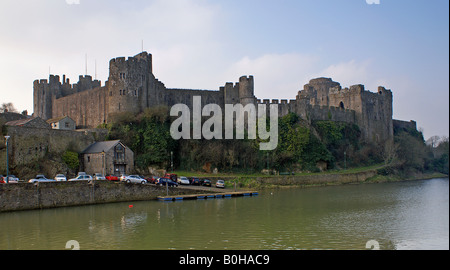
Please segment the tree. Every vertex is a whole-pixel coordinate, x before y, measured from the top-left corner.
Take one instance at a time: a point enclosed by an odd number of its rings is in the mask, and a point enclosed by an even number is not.
[[[5,113],[8,112],[14,112],[16,113],[17,111],[14,106],[13,103],[9,102],[10,103],[3,103],[0,108],[0,111]]]

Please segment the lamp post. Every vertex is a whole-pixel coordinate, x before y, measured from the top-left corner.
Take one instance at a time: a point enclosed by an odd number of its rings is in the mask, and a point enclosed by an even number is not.
[[[10,136],[4,136],[6,140],[5,145],[6,143],[6,183],[9,183],[9,161],[8,146],[8,142],[10,138]]]

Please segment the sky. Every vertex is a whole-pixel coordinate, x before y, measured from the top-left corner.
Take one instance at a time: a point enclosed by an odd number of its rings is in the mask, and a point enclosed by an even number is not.
[[[187,0],[0,0],[0,104],[12,102],[18,111],[33,112],[33,80],[48,79],[49,74],[66,75],[72,83],[77,83],[79,75],[89,74],[105,83],[109,73],[109,60],[113,58],[133,56],[144,50],[153,55],[153,74],[169,88],[181,88],[217,90],[227,82],[237,82],[240,76],[253,74],[255,81],[255,95],[260,99],[295,99],[299,90],[313,78],[328,77],[346,87],[356,84],[364,84],[366,90],[376,92],[378,85],[393,91],[393,118],[403,120],[415,120],[427,139],[433,135],[449,136],[449,1],[443,0]]]

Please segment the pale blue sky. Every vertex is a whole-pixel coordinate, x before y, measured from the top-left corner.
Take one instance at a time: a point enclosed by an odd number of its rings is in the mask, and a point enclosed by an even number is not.
[[[80,0],[79,4],[69,5],[72,0],[1,0],[0,15],[0,58],[2,62],[0,73],[0,102],[13,102],[18,110],[33,111],[33,95],[32,84],[35,79],[47,79],[49,73],[68,76],[73,84],[85,70],[85,55],[88,54],[88,73],[94,76],[96,61],[98,78],[104,83],[108,75],[108,63],[111,58],[134,55],[140,52],[142,39],[146,51],[153,54],[155,75],[168,87],[218,90],[226,82],[236,82],[241,75],[255,75],[255,93],[258,98],[279,98],[294,99],[298,91],[311,79],[317,77],[330,77],[345,87],[355,84],[364,84],[368,90],[374,91],[380,85],[392,90],[394,95],[394,119],[416,120],[427,138],[433,135],[449,136],[449,2],[445,0],[380,0],[380,4],[367,4],[365,0],[221,0],[156,0],[152,1]]]

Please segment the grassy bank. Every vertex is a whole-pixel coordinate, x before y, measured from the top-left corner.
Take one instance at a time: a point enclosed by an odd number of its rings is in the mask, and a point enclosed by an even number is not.
[[[396,172],[391,174],[381,174],[378,172],[384,172],[385,164],[375,165],[344,170],[329,171],[320,173],[297,173],[294,175],[268,175],[260,173],[254,173],[250,174],[242,173],[217,173],[219,174],[180,171],[174,171],[178,176],[196,176],[202,178],[208,178],[213,180],[223,179],[226,183],[226,187],[232,188],[236,185],[237,188],[268,189],[266,188],[296,187],[306,187],[323,186],[362,183],[375,183],[401,181],[427,179],[445,177],[449,176],[441,173],[413,173],[405,174]]]

